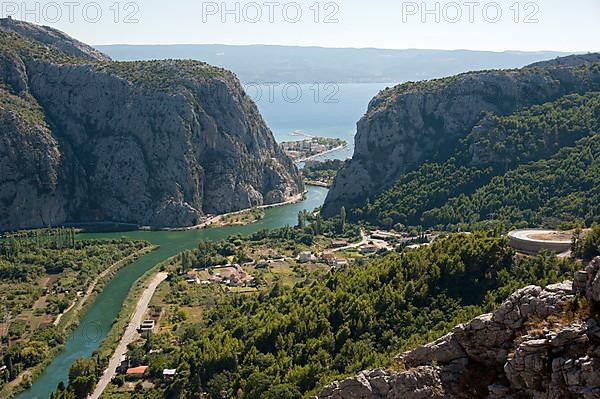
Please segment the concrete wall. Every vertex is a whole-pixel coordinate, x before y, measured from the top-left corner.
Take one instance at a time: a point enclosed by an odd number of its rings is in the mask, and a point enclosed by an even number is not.
[[[513,249],[527,253],[532,253],[534,254],[545,250],[558,253],[562,253],[571,250],[571,241],[547,241],[528,238],[526,236],[527,231],[516,231],[509,233],[510,245]],[[529,230],[533,234],[540,233],[539,231]]]

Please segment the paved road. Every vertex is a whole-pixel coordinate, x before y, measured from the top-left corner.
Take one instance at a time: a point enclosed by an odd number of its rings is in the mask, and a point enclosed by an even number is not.
[[[181,228],[166,228],[161,231],[185,231],[200,230],[205,228],[210,227],[216,224],[225,218],[229,216],[233,216],[241,214],[252,210],[252,208],[248,208],[238,211],[236,211],[210,217],[204,221],[200,224],[193,226]],[[302,202],[305,198],[307,191],[304,191],[293,196],[286,200],[286,201],[274,204],[258,206],[256,209],[267,209],[274,208],[297,203]]]
[[[158,286],[167,279],[168,273],[161,272],[155,275],[148,287],[145,290],[139,300],[134,314],[126,330],[110,360],[109,365],[99,381],[93,393],[89,398],[94,399],[98,399],[102,394],[114,376],[119,365],[121,357],[127,352],[127,347],[130,343],[134,342],[138,335],[137,330],[138,326],[142,323],[150,302]]]
[[[339,248],[334,249],[330,252],[339,252],[351,249],[355,249],[368,244],[370,240],[370,238],[367,233],[363,230],[361,228],[361,241],[357,243],[351,244],[347,246]]]

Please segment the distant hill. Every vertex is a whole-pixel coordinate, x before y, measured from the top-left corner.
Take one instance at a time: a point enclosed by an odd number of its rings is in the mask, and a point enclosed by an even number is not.
[[[441,50],[424,50],[412,49],[406,50],[331,48],[258,45],[236,46],[214,44],[216,45],[100,45],[95,47],[118,61],[166,59],[192,59],[199,60],[231,70],[236,73],[242,82],[288,82],[311,83],[318,82],[355,83],[387,83],[436,78],[473,70],[517,68],[540,61],[568,55],[560,52],[495,52],[460,50],[453,51]]]

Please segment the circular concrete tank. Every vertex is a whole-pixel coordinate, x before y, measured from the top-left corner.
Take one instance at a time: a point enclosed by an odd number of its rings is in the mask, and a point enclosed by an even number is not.
[[[524,230],[518,230],[510,232],[508,235],[510,242],[510,246],[517,251],[534,254],[545,250],[558,253],[568,252],[571,248],[571,237],[569,232],[563,232],[550,230],[532,229],[526,229]]]

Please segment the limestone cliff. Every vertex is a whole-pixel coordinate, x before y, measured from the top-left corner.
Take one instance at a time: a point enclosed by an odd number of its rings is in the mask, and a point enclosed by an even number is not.
[[[543,288],[534,286],[524,288],[516,292],[493,313],[481,316],[466,324],[455,327],[452,332],[437,341],[397,356],[399,364],[405,371],[376,370],[362,372],[358,375],[325,388],[317,399],[392,399],[449,398],[548,398],[600,398],[600,320],[597,313],[600,305],[600,258],[596,258],[583,271],[576,274],[574,282],[568,281]]]
[[[94,54],[85,57],[73,49],[86,48],[72,40],[56,42],[41,37],[37,26],[26,29],[37,33],[23,36],[20,29],[6,29],[3,22],[0,31],[0,231],[60,224],[69,221],[116,221],[163,227],[194,226],[205,213],[222,213],[259,205],[277,203],[303,191],[302,181],[296,168],[278,146],[251,99],[246,95],[236,77],[230,72],[195,61],[170,61],[115,63]]]
[[[351,208],[375,197],[394,183],[401,176],[427,162],[443,162],[456,155],[461,143],[476,129],[484,125],[486,115],[510,115],[523,108],[552,101],[567,94],[600,90],[600,63],[597,55],[591,55],[572,57],[534,65],[518,70],[471,72],[452,77],[424,82],[410,82],[383,91],[370,102],[367,113],[358,123],[354,156],[338,174],[326,200],[323,210],[325,216],[334,216],[341,207]]]

